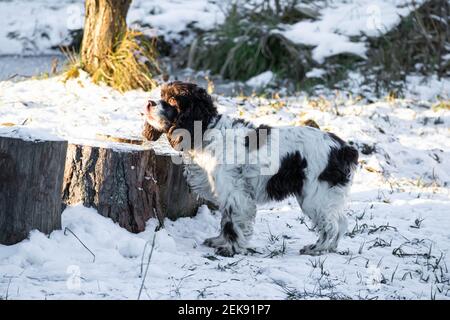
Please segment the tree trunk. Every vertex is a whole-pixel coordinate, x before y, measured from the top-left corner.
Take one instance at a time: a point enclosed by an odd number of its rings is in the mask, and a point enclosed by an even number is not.
[[[120,36],[124,34],[126,30],[126,17],[132,0],[85,0],[85,19],[84,32],[81,49],[81,59],[84,70],[92,74],[98,69],[102,60],[107,54],[111,53]]]
[[[65,205],[80,203],[88,207],[95,207],[101,215],[109,217],[123,227],[132,232],[140,232],[144,230],[146,221],[151,217],[158,218],[161,223],[165,217],[173,219],[184,216],[191,216],[195,214],[199,206],[204,202],[191,192],[182,174],[182,166],[173,164],[170,156],[159,154],[152,149],[145,149],[141,147],[131,150],[121,150],[83,145],[70,144],[68,149],[65,172],[63,191],[63,201]]]
[[[10,245],[27,238],[29,232],[33,229],[37,229],[47,234],[56,229],[61,229],[61,194],[67,143],[66,141],[26,141],[18,138],[0,137],[0,243]]]

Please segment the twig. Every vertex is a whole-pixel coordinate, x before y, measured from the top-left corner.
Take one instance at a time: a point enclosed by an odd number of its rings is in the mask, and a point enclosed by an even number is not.
[[[146,241],[143,251],[141,258],[140,271],[140,276],[138,277],[142,278],[143,274],[144,257],[145,255],[146,249],[149,243],[149,241]]]
[[[7,78],[7,81],[11,80],[20,75],[16,73],[12,75]]]
[[[391,277],[391,284],[392,284],[394,280],[394,276],[398,268],[399,264],[398,263]]]
[[[12,277],[10,277],[6,292],[5,296],[5,300],[8,300],[9,292],[10,284],[11,286]]]
[[[93,257],[93,261],[92,262],[94,263],[96,258],[95,254],[80,240],[74,232],[67,227],[65,227],[64,231],[64,235],[67,235],[67,231],[69,231],[83,246],[83,247],[91,253]]]
[[[154,248],[155,244],[156,236],[157,231],[155,230],[153,237],[151,250],[149,255],[148,257],[146,269],[144,274],[143,277],[137,300],[140,300],[141,294],[144,287],[145,280],[147,275],[150,263]],[[144,253],[145,251],[145,246],[144,248]]]

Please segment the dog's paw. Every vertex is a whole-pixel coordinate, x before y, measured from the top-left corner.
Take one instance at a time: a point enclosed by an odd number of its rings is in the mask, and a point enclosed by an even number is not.
[[[307,255],[316,256],[328,253],[333,251],[329,249],[320,249],[315,245],[308,245],[304,247],[298,252],[302,255]]]
[[[225,239],[221,236],[216,236],[218,237],[214,237],[206,239],[203,243],[206,246],[213,248],[218,248],[225,245],[226,243]]]
[[[220,247],[216,249],[216,254],[225,257],[233,257],[236,252],[233,249],[233,247]]]
[[[203,243],[206,246],[216,249],[216,254],[227,257],[231,257],[235,254],[248,254],[252,252],[252,250],[245,247],[246,246],[241,246],[236,242],[227,241],[224,237],[220,236],[215,237],[206,239]]]

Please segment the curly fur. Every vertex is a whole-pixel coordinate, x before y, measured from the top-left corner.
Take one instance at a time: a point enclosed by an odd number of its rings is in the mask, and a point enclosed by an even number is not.
[[[172,133],[178,129],[183,129],[188,131],[192,137],[194,137],[194,121],[201,121],[202,125],[202,133],[204,133],[213,117],[217,116],[217,111],[213,104],[211,97],[206,91],[206,90],[191,83],[184,83],[179,81],[175,81],[167,85],[164,85],[161,90],[161,97],[163,101],[167,101],[170,105],[174,106],[179,115],[176,120],[170,128],[168,132],[169,141],[172,145],[174,147],[181,142]],[[194,141],[192,138],[191,147],[194,148]]]
[[[200,148],[192,143],[183,152],[191,161],[185,164],[184,173],[191,188],[201,196],[217,204],[222,214],[221,231],[218,236],[206,240],[205,244],[216,249],[217,253],[226,256],[247,252],[251,237],[258,204],[274,200],[278,201],[293,195],[297,200],[304,214],[311,219],[319,236],[315,244],[305,246],[299,253],[314,255],[335,251],[339,241],[347,230],[347,219],[343,210],[357,164],[358,151],[336,136],[310,127],[289,127],[271,128],[267,126],[256,127],[241,119],[233,119],[225,115],[219,115],[210,97],[204,89],[190,83],[172,82],[162,87],[161,99],[158,103],[152,102],[146,113],[146,122],[157,131],[164,132],[174,147],[181,143],[180,137],[176,133],[176,129],[183,129],[194,135],[194,121],[202,121],[201,130],[202,135],[214,131],[212,138],[202,140]],[[230,150],[222,144],[231,131],[232,138],[243,132],[249,136],[254,132],[266,131],[267,135],[261,139],[256,138],[257,146],[252,146],[248,137],[242,140],[232,140],[232,157],[239,157],[244,153],[245,162],[221,162],[224,155],[216,151],[223,149],[225,154]],[[278,140],[276,156],[274,172],[270,174],[263,174],[263,170],[269,166],[270,162],[262,147],[276,145]],[[254,155],[257,162],[248,161]]]

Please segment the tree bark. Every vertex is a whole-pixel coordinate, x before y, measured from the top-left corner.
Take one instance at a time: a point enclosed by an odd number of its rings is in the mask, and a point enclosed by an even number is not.
[[[81,49],[81,59],[84,70],[92,74],[98,69],[102,60],[107,54],[111,53],[120,36],[124,34],[126,30],[126,17],[132,0],[85,0],[85,18],[84,31]]]
[[[26,238],[32,229],[37,229],[47,234],[57,229],[61,229],[61,193],[67,145],[67,141],[26,141],[16,138],[0,137],[0,243],[8,245],[16,243]]]
[[[213,205],[202,199],[196,194],[191,191],[187,183],[183,174],[183,165],[177,165],[172,162],[171,156],[155,153],[152,154],[152,162],[155,169],[157,183],[159,188],[161,208],[163,212],[163,216],[175,221],[178,217],[189,217],[195,215],[199,206],[203,204],[206,204],[213,209]]]
[[[131,232],[140,232],[144,230],[146,221],[151,217],[158,218],[161,224],[165,217],[172,219],[185,216],[193,216],[203,201],[190,191],[182,173],[183,167],[173,163],[170,156],[159,154],[152,149],[121,150],[83,145],[70,144],[68,149],[63,188],[63,201],[65,205],[80,203],[88,207],[95,207],[101,215],[108,217]]]

